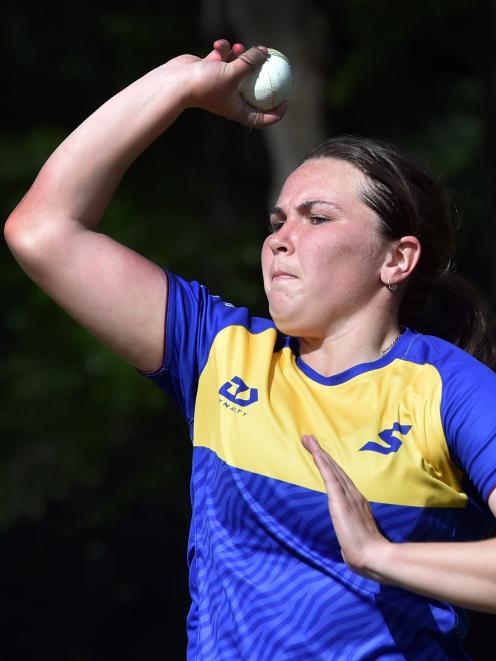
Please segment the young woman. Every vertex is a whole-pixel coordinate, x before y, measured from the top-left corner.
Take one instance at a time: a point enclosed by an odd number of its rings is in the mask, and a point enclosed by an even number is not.
[[[193,442],[192,523],[188,550],[192,604],[188,620],[188,659],[216,659],[463,659],[464,607],[496,612],[496,541],[488,537],[496,511],[496,375],[482,363],[493,364],[494,354],[484,311],[465,284],[449,272],[454,237],[445,197],[431,178],[386,144],[350,137],[333,138],[314,150],[288,178],[270,217],[271,231],[262,248],[262,268],[272,319],[252,318],[246,309],[228,306],[197,282],[189,283],[94,230],[126,167],[188,107],[196,106],[261,129],[281,119],[285,107],[264,114],[245,104],[237,92],[240,80],[265,57],[266,51],[218,40],[206,59],[184,54],[149,73],[103,105],[56,150],[6,224],[5,237],[21,266],[54,300],[118,354],[170,393],[184,410]]]

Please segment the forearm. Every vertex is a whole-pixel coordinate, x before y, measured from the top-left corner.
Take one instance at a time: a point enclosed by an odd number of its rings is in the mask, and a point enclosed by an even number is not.
[[[9,218],[5,228],[7,241],[18,257],[25,255],[30,261],[47,252],[39,247],[50,246],[64,237],[75,236],[80,229],[94,229],[122,176],[134,159],[171,124],[186,107],[192,106],[260,128],[274,124],[284,115],[284,104],[272,111],[262,112],[248,105],[239,94],[239,83],[252,69],[263,62],[266,56],[265,50],[257,47],[246,51],[241,44],[230,45],[226,40],[216,40],[214,50],[202,59],[192,55],[181,55],[150,72],[112,98],[95,112],[68,137],[47,161],[30,190]]]
[[[390,543],[378,528],[368,502],[339,465],[322,448],[314,436],[306,435],[301,440],[311,454],[322,476],[328,495],[329,509],[344,560],[351,569],[361,575],[386,584],[403,588],[422,595],[470,609],[496,613],[496,538],[475,542],[464,542]],[[496,489],[488,499],[491,512],[496,513]]]
[[[496,613],[496,539],[489,539],[478,542],[408,543],[401,544],[387,543],[377,545],[367,562],[366,574],[382,582],[400,587],[433,598],[471,609]]]

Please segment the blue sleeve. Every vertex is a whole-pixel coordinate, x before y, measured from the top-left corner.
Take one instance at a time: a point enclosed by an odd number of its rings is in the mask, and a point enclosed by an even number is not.
[[[174,399],[181,409],[190,425],[193,419],[198,380],[207,360],[211,345],[217,333],[227,326],[235,324],[247,326],[251,321],[246,308],[237,308],[221,300],[219,296],[211,295],[206,287],[196,282],[188,282],[174,274],[167,272],[168,292],[166,307],[165,336],[164,356],[162,366],[153,373],[140,372],[154,382]]]
[[[443,391],[441,409],[443,424],[450,452],[454,460],[466,474],[486,502],[496,485],[496,374],[490,369],[459,349],[454,348],[446,363],[450,367],[442,369]]]

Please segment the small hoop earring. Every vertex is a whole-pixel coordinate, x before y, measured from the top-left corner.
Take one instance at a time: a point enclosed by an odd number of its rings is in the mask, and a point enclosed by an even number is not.
[[[387,284],[386,285],[387,289],[392,292],[395,291],[397,291],[399,286],[397,283],[392,283],[388,280]]]

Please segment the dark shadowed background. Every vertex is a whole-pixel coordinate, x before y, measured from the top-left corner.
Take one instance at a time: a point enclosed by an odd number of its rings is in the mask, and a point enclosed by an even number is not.
[[[239,2],[224,0],[84,2],[77,0],[65,6],[11,4],[1,12],[0,47],[3,72],[0,141],[0,205],[5,219],[56,145],[106,98],[172,56],[188,51],[203,56],[217,36],[275,47],[289,55],[296,73],[293,103],[284,122],[262,134],[191,109],[135,163],[125,177],[103,221],[102,230],[187,278],[201,280],[224,298],[265,315],[258,253],[266,230],[267,208],[282,180],[308,149],[332,132],[352,132],[395,141],[440,175],[451,192],[462,220],[457,268],[489,297],[496,301],[495,223],[496,125],[496,13],[490,0],[419,0],[411,4],[367,0]],[[72,321],[26,278],[1,242],[0,281],[3,321],[0,327],[0,599],[1,603],[0,660],[126,661],[184,658],[186,613],[188,606],[186,548],[189,517],[189,474],[190,446],[183,419],[157,388],[112,355]],[[467,645],[477,659],[494,659],[494,617],[474,613]]]

